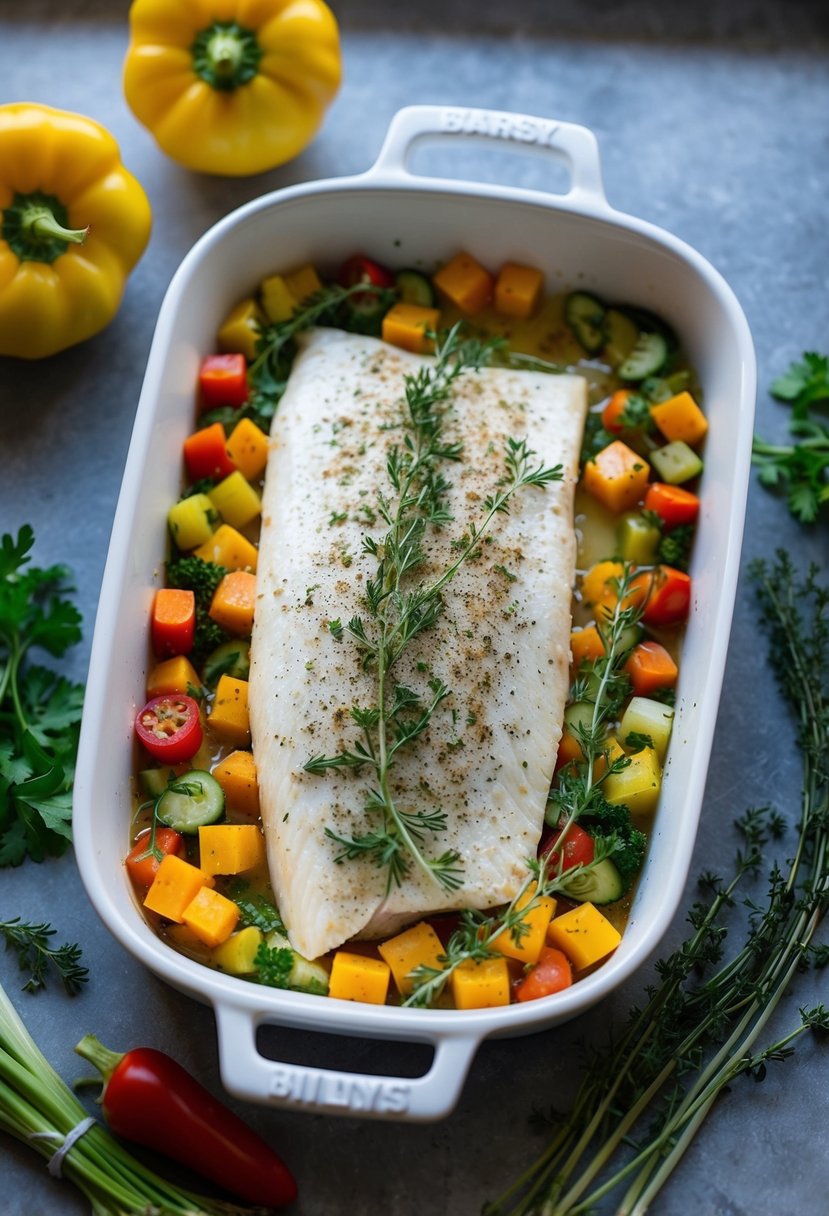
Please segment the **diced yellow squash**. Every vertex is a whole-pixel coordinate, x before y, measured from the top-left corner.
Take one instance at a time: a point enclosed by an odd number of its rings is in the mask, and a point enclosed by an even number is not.
[[[192,689],[199,689],[201,684],[200,678],[192,664],[186,656],[178,655],[162,661],[155,665],[147,677],[146,690],[149,699],[159,695],[177,693],[185,695]]]
[[[227,524],[238,529],[253,521],[261,512],[261,501],[258,493],[238,468],[208,492],[209,500]]]
[[[390,967],[384,961],[346,951],[338,950],[334,956],[329,983],[329,996],[341,999],[377,1004],[385,1004],[391,973]]]
[[[500,269],[495,286],[495,310],[502,315],[525,319],[531,317],[536,310],[541,294],[544,280],[542,272],[535,268],[507,261]]]
[[[692,447],[702,441],[708,431],[708,423],[706,418],[693,396],[685,390],[664,401],[650,406],[650,414],[660,431],[669,442],[683,442]]]
[[[621,440],[614,440],[600,451],[591,459],[585,462],[582,478],[584,489],[611,511],[619,513],[629,510],[642,500],[648,485],[650,470],[648,462]]]
[[[516,937],[512,931],[506,929],[496,936],[491,943],[491,948],[508,957],[516,959],[527,964],[532,964],[536,962],[545,943],[547,927],[556,910],[556,901],[548,897],[542,897],[522,917],[521,926],[527,930]],[[526,907],[535,898],[536,888],[527,888],[516,904],[519,909]]]
[[[196,555],[204,560],[226,567],[230,570],[247,569],[256,572],[259,550],[236,529],[227,524],[221,524],[207,542],[201,545],[194,551]]]
[[[621,940],[621,934],[593,904],[587,902],[553,919],[548,926],[546,942],[562,951],[570,960],[576,970],[582,970],[602,960],[615,950]]]
[[[468,253],[460,252],[439,270],[433,277],[433,282],[438,291],[462,312],[468,315],[473,315],[483,310],[492,300],[494,289],[493,276]]]
[[[240,910],[236,903],[215,890],[203,886],[183,911],[182,920],[203,943],[211,947],[218,946],[229,938],[239,920]]]
[[[505,956],[480,961],[468,960],[462,963],[453,971],[450,982],[456,1009],[487,1008],[510,1004],[510,982],[508,966]]]
[[[444,948],[435,930],[425,922],[421,922],[408,928],[398,935],[379,944],[378,949],[385,962],[389,965],[396,986],[401,996],[406,997],[411,993],[413,985],[410,976],[416,967],[425,966],[439,970],[442,966],[440,959],[444,952]]]
[[[174,854],[168,854],[162,859],[155,877],[144,900],[144,907],[171,921],[182,923],[184,919],[184,912],[202,887],[213,887],[215,883],[213,877]]]
[[[252,360],[256,353],[256,346],[266,319],[253,297],[240,302],[231,312],[222,324],[217,335],[218,350],[223,353],[242,353],[247,360]]]
[[[426,333],[436,333],[440,318],[440,310],[435,308],[399,301],[391,307],[384,317],[382,323],[382,338],[386,342],[413,353],[425,353],[432,349],[433,343]]]
[[[224,738],[238,748],[250,747],[250,726],[248,704],[248,682],[223,674],[219,680],[213,702],[207,717],[208,724]]]
[[[621,719],[619,731],[620,737],[624,741],[630,733],[635,733],[648,736],[652,741],[660,761],[664,760],[671,734],[674,716],[673,708],[652,698],[641,696],[635,696],[630,698]]]
[[[231,935],[225,942],[214,949],[211,956],[211,962],[217,968],[227,973],[237,975],[249,975],[256,971],[255,957],[264,939],[261,931],[256,926],[248,926]]]
[[[252,631],[256,598],[256,577],[252,572],[241,570],[231,570],[224,576],[214,592],[208,612],[209,616],[227,631],[238,636],[250,638]]]
[[[602,790],[608,801],[615,804],[626,804],[632,816],[648,816],[655,810],[661,788],[662,772],[660,761],[654,749],[647,748],[630,756],[630,764],[618,772],[609,774],[603,781]]]
[[[239,874],[265,862],[265,842],[261,831],[256,824],[213,824],[199,827],[199,866],[205,872],[212,875],[224,875]]]
[[[293,314],[299,303],[298,299],[291,290],[284,276],[277,274],[266,278],[261,284],[260,291],[262,306],[268,321],[275,324],[288,320]]]
[[[306,264],[284,275],[284,279],[290,291],[301,304],[312,295],[321,290],[323,285],[314,266],[310,264]]]
[[[227,440],[227,451],[239,471],[250,481],[254,481],[261,477],[267,463],[268,449],[268,436],[250,418],[243,418],[237,423]]]
[[[202,493],[197,493],[186,498],[173,505],[168,512],[168,523],[171,535],[177,547],[183,550],[190,550],[208,541],[212,535],[216,516],[216,509],[208,496]]]
[[[212,774],[224,791],[228,808],[236,812],[255,818],[260,815],[260,807],[256,767],[254,757],[250,751],[237,750],[232,752],[218,763],[212,770]]]

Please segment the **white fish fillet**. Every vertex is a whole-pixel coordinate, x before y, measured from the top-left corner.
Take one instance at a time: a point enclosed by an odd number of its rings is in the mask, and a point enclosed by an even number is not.
[[[434,535],[423,577],[441,573],[452,560],[451,541],[483,513],[483,501],[503,475],[504,440],[527,436],[539,464],[564,466],[565,481],[517,492],[508,515],[497,515],[479,559],[464,566],[445,592],[445,611],[435,627],[419,635],[394,671],[394,681],[428,694],[427,681],[438,676],[452,689],[423,735],[393,768],[394,786],[401,806],[412,811],[441,808],[448,815],[448,831],[426,839],[424,852],[433,858],[452,848],[460,854],[464,885],[450,893],[414,866],[402,886],[386,891],[386,872],[364,857],[335,863],[340,846],[325,836],[326,827],[349,839],[379,826],[363,811],[363,794],[371,775],[346,769],[307,774],[302,767],[313,755],[333,755],[359,738],[349,708],[376,703],[375,677],[362,669],[356,646],[347,634],[337,642],[327,622],[366,613],[361,592],[377,561],[361,551],[362,534],[384,535],[381,518],[371,522],[379,489],[390,492],[385,466],[387,449],[401,438],[403,377],[428,361],[373,339],[325,329],[307,335],[273,424],[265,488],[249,693],[252,731],[272,885],[292,943],[301,954],[312,959],[354,937],[384,935],[429,912],[465,906],[485,908],[511,900],[527,877],[525,860],[536,852],[560,734],[568,681],[570,602],[575,556],[572,504],[586,405],[586,386],[582,377],[490,369],[460,376],[445,437],[464,442],[462,462],[443,466],[452,481],[448,504],[456,522]]]

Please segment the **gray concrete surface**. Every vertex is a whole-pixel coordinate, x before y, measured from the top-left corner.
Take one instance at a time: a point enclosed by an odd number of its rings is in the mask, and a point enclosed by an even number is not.
[[[82,679],[112,518],[156,312],[174,268],[195,239],[226,211],[268,189],[300,180],[358,172],[373,161],[392,113],[407,103],[438,102],[509,109],[584,123],[600,138],[608,197],[614,205],[671,229],[706,255],[729,280],[747,312],[759,358],[758,431],[783,438],[786,412],[768,396],[767,385],[805,349],[829,350],[829,194],[827,9],[820,3],[751,2],[682,6],[639,0],[613,5],[516,1],[507,7],[447,0],[399,7],[349,0],[334,4],[344,36],[345,84],[316,143],[291,165],[254,179],[222,180],[192,176],[162,156],[121,99],[120,70],[127,41],[126,4],[95,0],[32,0],[24,7],[0,3],[0,101],[37,100],[87,113],[109,125],[155,208],[154,234],[114,324],[99,338],[42,364],[0,360],[0,531],[34,523],[39,563],[66,560],[75,572],[87,631],[67,670]],[[289,1159],[301,1182],[300,1216],[474,1216],[542,1147],[526,1122],[533,1107],[564,1104],[579,1080],[581,1041],[599,1041],[621,1021],[647,978],[644,974],[578,1023],[529,1038],[487,1044],[476,1059],[458,1110],[443,1124],[423,1127],[330,1120],[245,1108],[245,1116]],[[662,1216],[824,1216],[829,1188],[826,1048],[809,1040],[761,1086],[741,1081],[722,1099],[654,1210]],[[18,993],[12,959],[0,957],[0,974],[42,1048],[67,1080],[84,1071],[71,1048],[86,1030],[119,1049],[141,1042],[169,1048],[209,1086],[219,1090],[211,1013],[162,985],[120,949],[91,911],[70,856],[0,874],[0,918],[52,919],[61,934],[80,941],[92,976],[87,992],[72,1002],[56,991],[33,997]],[[798,760],[764,658],[749,585],[742,581],[703,816],[691,874],[720,866],[735,846],[730,821],[746,806],[772,800],[793,809],[799,788]],[[3,1216],[81,1213],[86,1207],[68,1186],[51,1181],[36,1156],[0,1136]],[[781,504],[751,485],[744,562],[784,545],[802,562],[829,556],[827,529],[805,531],[789,520]],[[455,171],[541,186],[539,165],[474,149]],[[820,998],[820,976],[804,978],[779,1025],[791,1025],[797,1006]],[[392,1066],[394,1049],[378,1044],[350,1048],[359,1067],[368,1055]],[[677,916],[664,948],[682,939],[684,918]],[[313,1041],[300,1035],[296,1050],[313,1051]]]

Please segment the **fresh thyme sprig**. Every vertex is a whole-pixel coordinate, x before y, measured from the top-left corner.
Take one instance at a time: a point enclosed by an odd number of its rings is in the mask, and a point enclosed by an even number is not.
[[[21,970],[29,972],[29,978],[23,987],[23,991],[36,992],[45,987],[49,968],[55,969],[69,995],[76,995],[88,978],[88,969],[80,965],[81,949],[77,944],[66,943],[56,948],[50,943],[56,932],[49,923],[36,924],[24,922],[18,917],[8,921],[0,921],[0,934],[5,940],[6,948],[15,950]]]
[[[442,465],[460,460],[463,445],[446,439],[444,430],[456,380],[468,371],[477,371],[488,359],[495,344],[462,337],[459,324],[436,340],[435,361],[404,378],[405,408],[403,440],[389,450],[386,467],[391,493],[378,493],[377,511],[387,530],[381,539],[366,534],[362,549],[377,560],[376,572],[366,581],[365,614],[352,617],[345,627],[337,621],[331,631],[338,639],[347,633],[356,644],[365,669],[374,672],[377,693],[376,704],[351,708],[351,717],[360,734],[354,745],[330,756],[313,756],[304,767],[311,774],[335,768],[371,769],[375,784],[365,792],[364,811],[377,828],[348,838],[326,828],[326,835],[342,847],[335,860],[341,863],[362,856],[387,872],[387,890],[402,883],[414,863],[430,879],[449,891],[459,889],[463,880],[457,852],[449,849],[437,857],[426,856],[425,842],[447,830],[447,813],[440,808],[409,810],[393,795],[390,777],[398,756],[424,733],[450,689],[440,680],[428,681],[428,695],[395,682],[392,674],[401,655],[421,633],[433,627],[443,612],[443,591],[479,547],[497,513],[508,513],[512,497],[525,487],[542,487],[562,477],[562,467],[548,468],[536,463],[526,440],[508,439],[504,454],[505,478],[485,500],[482,520],[469,522],[457,545],[458,555],[437,578],[417,582],[417,573],[426,561],[426,541],[430,528],[440,528],[453,521],[447,505],[450,486]]]

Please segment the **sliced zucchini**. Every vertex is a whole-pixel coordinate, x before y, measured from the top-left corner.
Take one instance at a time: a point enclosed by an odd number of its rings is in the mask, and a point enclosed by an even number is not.
[[[635,305],[620,303],[613,306],[618,310],[629,317],[637,327],[640,332],[658,333],[665,339],[669,352],[676,350],[679,344],[675,333],[662,317],[648,309]]]
[[[247,680],[250,672],[249,643],[240,639],[230,639],[213,650],[205,660],[202,672],[203,683],[209,688],[215,688],[221,675],[226,674],[236,679]]]
[[[564,891],[566,898],[581,902],[590,902],[596,905],[605,905],[616,901],[624,895],[625,885],[618,869],[609,857],[592,864],[586,869],[574,872],[572,877],[566,878],[566,885]]]
[[[569,293],[565,302],[565,318],[582,347],[590,354],[599,353],[606,341],[605,320],[606,312],[604,304],[597,298],[589,293],[577,291]]]
[[[620,516],[616,531],[616,544],[619,557],[636,565],[650,565],[655,562],[662,531],[647,515],[640,511],[630,511]]]
[[[603,327],[605,335],[604,351],[608,362],[614,367],[618,367],[632,351],[637,341],[640,332],[639,328],[629,316],[615,308],[608,308],[605,314]]]
[[[223,816],[225,808],[225,796],[221,786],[208,771],[195,769],[178,778],[167,788],[158,801],[156,814],[159,820],[167,826],[185,834],[196,835],[199,827],[214,823]]]
[[[649,459],[662,481],[675,486],[696,478],[702,472],[703,462],[697,453],[684,441],[676,440],[652,451],[649,455]]]
[[[142,791],[154,799],[161,795],[167,787],[170,779],[174,777],[174,771],[167,767],[144,769],[138,774],[139,784]]]
[[[418,271],[410,269],[402,269],[395,274],[395,284],[401,301],[425,307],[433,307],[435,302],[435,294],[431,283],[427,277]]]
[[[668,343],[661,333],[641,331],[633,349],[617,369],[618,375],[623,380],[637,382],[653,376],[660,371],[666,361],[668,353]]]
[[[316,995],[327,995],[329,986],[329,973],[322,965],[306,958],[293,950],[287,937],[274,931],[267,935],[266,942],[269,949],[290,949],[293,957],[293,964],[286,984],[291,990],[304,992]]]

